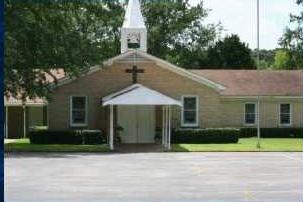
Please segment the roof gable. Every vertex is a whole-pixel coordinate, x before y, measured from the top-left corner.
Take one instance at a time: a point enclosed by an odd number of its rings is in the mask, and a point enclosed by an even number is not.
[[[116,62],[118,63],[122,61],[129,61],[132,59],[136,59],[136,62],[140,63],[141,62],[153,62],[159,66],[163,68],[178,74],[184,77],[186,77],[196,82],[203,84],[220,92],[220,91],[225,89],[226,88],[222,85],[212,81],[202,76],[199,76],[185,69],[179,67],[162,59],[156,57],[149,54],[148,53],[137,50],[132,50],[125,53],[119,55],[108,60],[104,63],[105,65],[109,66]]]
[[[214,70],[201,69],[197,70],[187,70],[179,67],[161,59],[141,51],[135,50],[131,50],[109,59],[103,63],[103,65],[92,67],[87,74],[91,74],[115,63],[132,63],[135,59],[137,63],[155,63],[160,67],[168,70],[214,89],[222,95],[231,96],[254,96],[258,95],[269,96],[302,96],[303,92],[303,70],[281,70],[277,71],[271,70],[226,70],[222,69]],[[59,86],[74,80],[66,77],[58,81]]]
[[[102,99],[103,103],[103,106],[112,105],[174,105],[181,106],[181,102],[167,96],[161,93],[154,90],[148,88],[140,84],[134,84],[130,86],[115,93],[111,94],[107,96]]]
[[[83,76],[91,74],[104,68],[110,66],[114,63],[131,63],[135,61],[137,62],[135,63],[149,63],[151,62],[156,64],[160,67],[166,69],[182,76],[190,79],[194,81],[202,84],[214,89],[218,92],[219,92],[225,89],[226,88],[222,85],[218,83],[212,81],[202,76],[200,76],[189,71],[185,69],[181,68],[166,61],[146,53],[142,51],[136,50],[130,50],[114,57],[104,61],[102,65],[98,65],[93,67],[84,75]],[[76,79],[66,77],[62,79],[58,82],[58,86],[60,86],[68,83]]]

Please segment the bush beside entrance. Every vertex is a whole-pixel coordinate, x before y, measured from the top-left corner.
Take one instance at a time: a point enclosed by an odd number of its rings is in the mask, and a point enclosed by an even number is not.
[[[227,128],[224,128],[220,129],[178,129],[173,131],[171,138],[171,142],[174,143],[180,143],[195,144],[208,143],[206,144],[216,143],[220,144],[221,143],[237,143],[239,139],[240,131],[239,129]]]
[[[89,145],[98,144],[102,144],[106,143],[106,137],[102,134],[100,130],[71,130],[67,131],[53,130],[34,130],[29,133],[29,137],[31,145],[32,144],[72,144],[77,145],[84,144]]]

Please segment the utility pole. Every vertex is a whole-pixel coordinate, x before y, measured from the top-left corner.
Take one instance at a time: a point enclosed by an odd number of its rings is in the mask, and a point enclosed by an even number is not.
[[[256,145],[259,149],[261,148],[260,141],[260,88],[261,90],[260,81],[260,71],[259,73],[260,63],[259,46],[260,42],[259,37],[259,0],[257,0],[257,62],[258,80],[258,88],[257,105],[257,145]]]

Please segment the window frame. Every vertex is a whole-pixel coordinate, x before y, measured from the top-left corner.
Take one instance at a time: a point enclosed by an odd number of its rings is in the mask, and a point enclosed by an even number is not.
[[[197,95],[182,95],[181,101],[182,100],[181,117],[181,127],[198,127],[199,125],[199,96]],[[185,123],[184,116],[184,100],[187,98],[195,98],[196,100],[196,110],[195,108],[196,114],[196,123]]]
[[[292,126],[292,107],[291,103],[279,103],[279,114],[278,112],[279,116],[279,126],[283,127],[287,127]],[[289,123],[281,123],[281,105],[282,105],[284,104],[288,104],[289,106],[290,111],[289,114]]]
[[[245,126],[255,126],[257,122],[257,115],[258,117],[257,112],[257,104],[254,102],[248,102],[244,103],[244,121],[243,121]],[[253,104],[254,106],[254,110],[255,118],[254,123],[247,123],[246,120],[246,105],[247,105],[249,104]]]
[[[82,95],[73,95],[71,96],[70,97],[70,104],[69,102],[70,108],[70,126],[73,127],[86,127],[88,124],[88,96]],[[85,98],[85,122],[83,123],[73,123],[73,98],[76,97],[80,97]]]

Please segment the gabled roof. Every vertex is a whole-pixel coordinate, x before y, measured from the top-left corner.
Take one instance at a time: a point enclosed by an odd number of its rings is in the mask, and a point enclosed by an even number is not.
[[[181,106],[181,102],[167,96],[161,93],[154,90],[148,88],[140,84],[133,84],[133,85],[114,93],[107,96],[102,99],[103,105],[103,106],[112,105],[174,105]]]
[[[94,73],[94,72],[102,70],[104,66],[110,66],[114,63],[126,58],[129,57],[133,58],[134,53],[136,57],[140,57],[142,61],[143,60],[148,60],[155,63],[159,66],[163,68],[185,77],[214,89],[219,92],[225,89],[226,88],[222,85],[218,83],[212,81],[202,76],[200,76],[189,71],[185,69],[181,68],[166,61],[151,55],[145,52],[138,50],[129,50],[105,61],[104,61],[102,65],[97,65],[91,68],[90,69],[87,73],[82,76],[85,76]],[[70,82],[74,80],[74,79],[67,77],[66,77],[58,81],[58,86],[60,86]]]
[[[225,86],[227,88],[221,92],[222,95],[231,96],[254,96],[258,95],[269,96],[303,96],[303,70],[297,70],[257,70],[191,70],[191,72],[215,82]]]
[[[225,89],[226,88],[222,85],[218,83],[212,81],[202,76],[197,75],[185,69],[179,67],[162,59],[158,58],[147,53],[139,50],[130,50],[110,59],[104,62],[104,64],[108,66],[113,64],[113,63],[122,59],[130,56],[134,54],[138,56],[135,57],[142,57],[154,62],[159,66],[163,68],[171,71],[180,75],[188,78],[197,82],[205,85],[214,89],[219,92]]]
[[[66,75],[63,69],[54,69],[50,70],[50,72],[53,76],[47,73],[45,73],[46,81],[48,83],[53,83],[55,79],[54,78],[54,77],[58,80],[65,78]],[[22,99],[14,97],[10,95],[4,95],[4,105],[7,106],[20,106],[23,104]],[[32,106],[45,105],[47,104],[47,101],[45,99],[41,98],[31,98],[27,97],[24,104],[28,106]]]
[[[174,72],[202,84],[206,85],[215,89],[223,96],[257,96],[255,95],[272,96],[301,97],[303,96],[303,70],[281,70],[277,71],[269,70],[224,70],[220,69],[216,70],[187,70],[183,69],[163,60],[138,50],[131,50],[110,59],[104,62],[103,65],[106,66],[120,61],[125,62],[131,62],[130,58],[136,53],[140,62],[154,62],[159,66]],[[67,77],[63,69],[51,70],[51,72],[58,80],[58,86],[63,85],[75,80]],[[4,101],[5,105],[22,105],[21,100],[11,96],[9,97],[4,96]],[[43,105],[47,103],[45,100],[40,98],[32,99],[27,98],[26,105]],[[84,76],[102,70],[103,66],[101,65],[92,67],[88,73],[83,75]],[[47,75],[48,82],[53,82],[54,80],[51,76]]]

